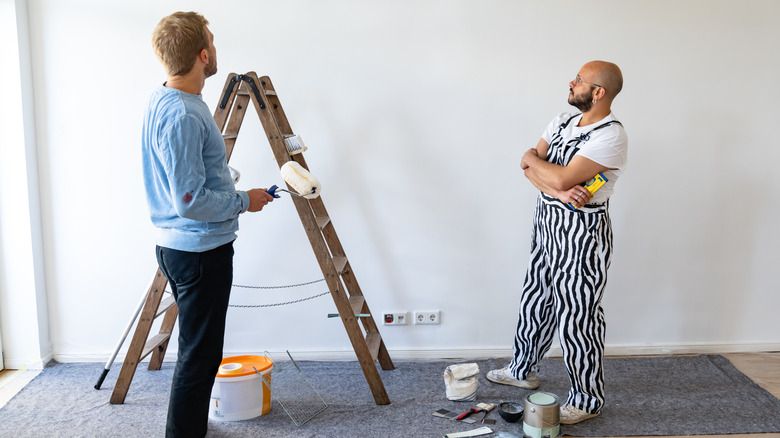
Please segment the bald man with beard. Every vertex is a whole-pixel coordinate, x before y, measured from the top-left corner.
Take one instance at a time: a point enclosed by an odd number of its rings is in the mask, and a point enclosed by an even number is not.
[[[623,79],[617,64],[595,60],[584,65],[569,85],[568,103],[579,111],[561,113],[550,122],[537,145],[524,153],[520,166],[527,179],[539,190],[531,238],[531,253],[521,296],[518,323],[513,345],[513,358],[505,368],[488,371],[487,378],[492,382],[531,389],[540,387],[539,362],[549,350],[556,331],[560,340],[564,359],[572,386],[560,410],[560,424],[575,424],[600,415],[605,402],[603,368],[606,319],[601,304],[612,255],[612,230],[608,211],[609,199],[627,163],[627,137],[622,125],[611,111],[612,102],[622,89]],[[601,173],[607,182],[593,194],[585,187],[585,183]]]

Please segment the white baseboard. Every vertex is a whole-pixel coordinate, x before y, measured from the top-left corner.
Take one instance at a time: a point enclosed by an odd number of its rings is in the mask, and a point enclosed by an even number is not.
[[[671,345],[621,346],[615,345],[606,347],[606,356],[640,356],[694,354],[718,354],[780,351],[780,343],[756,343],[754,344],[681,344]],[[460,349],[389,349],[392,360],[459,360],[506,359],[511,357],[512,352],[510,348],[464,348]],[[290,353],[295,360],[312,361],[349,361],[357,360],[353,350],[305,350],[291,351]],[[105,354],[54,354],[53,359],[61,363],[105,363],[110,356],[110,352]],[[244,355],[263,355],[263,352],[232,351],[223,353],[224,357]],[[288,357],[285,351],[269,351],[273,359],[279,361],[287,361]],[[119,370],[124,360],[124,354],[118,355],[110,368]],[[164,361],[172,363],[176,360],[175,351],[166,353]],[[547,357],[561,357],[561,348],[552,348]],[[6,368],[15,369],[12,364],[6,361]]]
[[[3,368],[10,370],[41,370],[51,361],[56,358],[53,354],[50,354],[45,357],[39,359],[33,360],[20,360],[4,357],[3,364]]]

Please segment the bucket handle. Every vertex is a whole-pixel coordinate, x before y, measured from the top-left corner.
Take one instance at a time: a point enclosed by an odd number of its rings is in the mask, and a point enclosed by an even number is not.
[[[270,378],[270,374],[265,374],[265,375],[261,373],[254,367],[253,366],[254,371],[259,375],[260,375],[262,379],[261,379],[264,385],[268,390],[271,394],[272,398],[273,397],[273,393],[271,389],[270,382],[267,380]]]
[[[259,375],[260,375],[262,381],[264,385],[268,390],[272,397],[273,397],[273,392],[271,388],[270,380],[270,373],[263,374],[259,372],[256,368],[257,367],[253,367],[254,371]],[[268,351],[264,351],[264,356],[271,360],[273,363],[273,359],[271,357],[270,353]]]

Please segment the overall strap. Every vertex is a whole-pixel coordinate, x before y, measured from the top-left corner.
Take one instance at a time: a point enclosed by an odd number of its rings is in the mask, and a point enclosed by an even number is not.
[[[581,144],[588,141],[592,133],[598,130],[614,124],[622,125],[623,124],[616,120],[609,121],[597,126],[589,131],[564,142],[562,136],[562,132],[574,118],[582,114],[579,113],[572,116],[559,125],[558,132],[553,136],[547,156],[547,161],[556,164],[564,166],[572,159],[579,149]]]
[[[622,123],[616,120],[612,120],[612,121],[607,122],[596,127],[586,133],[584,133],[579,136],[579,140],[582,141],[587,141],[590,139],[590,135],[594,132],[600,129],[604,128],[613,124],[617,124],[623,127]]]
[[[560,124],[558,130],[558,131],[559,136],[563,129],[565,129],[572,120],[578,116],[582,115],[582,113],[578,113],[573,115],[568,119]]]

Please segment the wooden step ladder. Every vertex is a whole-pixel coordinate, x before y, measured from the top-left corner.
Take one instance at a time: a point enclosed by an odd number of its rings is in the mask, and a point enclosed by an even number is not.
[[[394,366],[342,246],[321,197],[311,199],[291,196],[331,294],[376,403],[385,406],[390,401],[376,366],[377,359],[383,370],[393,370]],[[284,139],[294,135],[273,85],[267,75],[259,79],[254,71],[242,75],[231,73],[227,78],[214,119],[223,134],[228,162],[232,153],[244,116],[251,100],[260,119],[279,167],[292,159],[308,170],[302,153],[289,154]],[[171,295],[163,300],[167,280],[159,267],[149,289],[129,348],[110,400],[113,405],[123,403],[138,364],[151,353],[148,370],[159,370],[177,317],[177,307]],[[148,338],[155,319],[164,315],[158,335]]]

